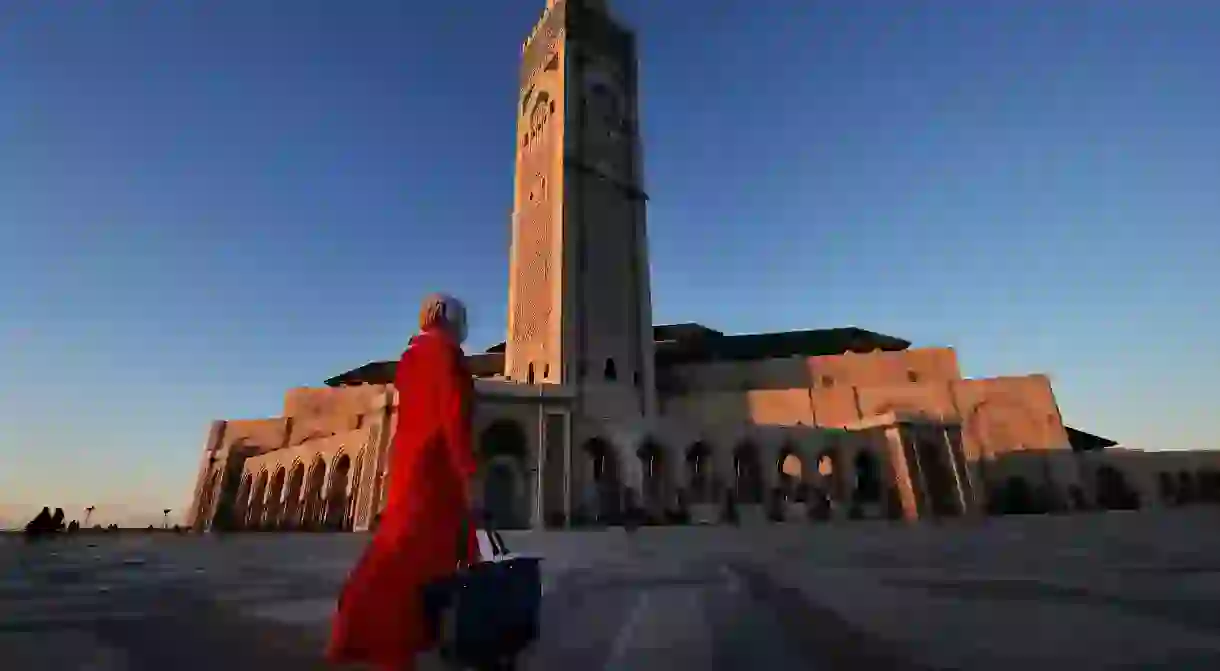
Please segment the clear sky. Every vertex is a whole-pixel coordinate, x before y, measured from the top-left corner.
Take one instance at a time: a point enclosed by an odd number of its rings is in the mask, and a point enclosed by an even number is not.
[[[439,288],[466,298],[472,311],[472,348],[503,340],[514,141],[514,100],[520,44],[545,5],[544,0],[467,0],[456,2],[297,0],[6,0],[0,4],[0,519],[26,515],[25,505],[98,506],[96,521],[140,522],[186,506],[210,419],[278,415],[284,391],[399,352],[413,328],[420,295]],[[1220,3],[1204,0],[869,0],[611,0],[619,16],[640,30],[655,317],[658,322],[698,321],[730,333],[855,325],[931,345],[956,346],[967,376],[1049,372],[1069,423],[1147,449],[1213,448],[1220,267]]]

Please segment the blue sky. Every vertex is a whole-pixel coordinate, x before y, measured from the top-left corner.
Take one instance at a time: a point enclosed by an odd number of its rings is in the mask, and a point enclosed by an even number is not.
[[[0,518],[23,515],[22,505],[98,506],[97,521],[185,508],[209,419],[278,415],[283,391],[398,352],[411,332],[420,295],[437,287],[461,295],[471,305],[474,348],[503,339],[514,140],[513,104],[520,43],[546,4],[541,0],[404,1],[128,0],[90,2],[6,0],[0,11]],[[616,13],[640,30],[655,315],[657,322],[697,321],[731,332],[856,325],[931,345],[955,345],[968,376],[1048,371],[1069,422],[1140,448],[1214,448],[1209,395],[1220,367],[1216,349],[1220,192],[1220,2],[1090,0],[727,0],[689,3],[616,0]]]

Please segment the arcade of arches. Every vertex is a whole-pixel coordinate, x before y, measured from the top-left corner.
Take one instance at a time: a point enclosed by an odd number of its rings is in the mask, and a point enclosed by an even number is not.
[[[298,460],[288,465],[278,465],[270,469],[261,469],[256,473],[242,473],[228,527],[234,530],[288,530],[311,531],[320,530],[349,531],[354,528],[355,510],[364,456],[358,456],[355,461],[346,453],[341,453],[328,462],[318,455],[308,464]]]

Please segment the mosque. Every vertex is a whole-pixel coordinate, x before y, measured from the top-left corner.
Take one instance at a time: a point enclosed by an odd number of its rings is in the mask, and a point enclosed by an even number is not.
[[[989,513],[1131,508],[1220,500],[1220,453],[1116,451],[1114,442],[1064,425],[1049,378],[1043,374],[982,379],[963,378],[954,349],[916,346],[904,339],[853,327],[741,335],[727,334],[701,324],[654,325],[652,318],[635,36],[611,16],[603,0],[551,0],[522,47],[506,341],[467,358],[475,379],[479,503],[506,529],[619,524],[627,511],[654,523],[770,523],[880,517],[910,520]],[[200,462],[188,523],[196,529],[366,530],[374,523],[386,490],[387,460],[397,403],[393,360],[369,363],[326,380],[324,386],[288,390],[282,417],[213,421]]]

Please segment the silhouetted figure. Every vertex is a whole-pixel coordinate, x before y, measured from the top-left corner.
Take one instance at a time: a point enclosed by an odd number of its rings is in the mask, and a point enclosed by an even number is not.
[[[77,533],[80,529],[80,525],[78,521],[74,520],[68,524],[67,531],[69,533]]]
[[[65,516],[64,512],[62,508],[56,508],[51,519],[53,532],[60,532],[66,529],[64,520]]]
[[[43,507],[41,511],[25,526],[25,533],[28,538],[33,539],[41,538],[55,532],[54,522],[49,507]]]

